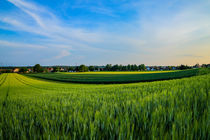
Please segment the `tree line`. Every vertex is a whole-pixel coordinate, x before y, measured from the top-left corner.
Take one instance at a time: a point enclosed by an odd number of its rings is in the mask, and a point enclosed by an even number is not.
[[[184,65],[176,66],[149,66],[147,67],[143,64],[138,65],[134,64],[122,65],[115,64],[117,65],[108,64],[105,66],[87,66],[83,64],[79,66],[70,66],[62,67],[56,66],[51,68],[53,68],[50,72],[63,72],[61,71],[70,72],[79,72],[96,71],[137,71],[154,70],[182,70],[194,68],[205,67],[210,67],[210,64],[205,64],[201,65],[197,64],[193,66]],[[33,72],[49,72],[49,71],[45,70],[47,69],[42,67],[38,64],[36,64],[33,68]]]
[[[203,67],[206,68],[210,67],[210,64],[203,64],[201,65],[197,64],[193,66],[184,65],[176,66],[147,66],[147,67],[143,64],[138,65],[134,64],[122,65],[115,64],[117,65],[108,64],[105,66],[87,66],[83,64],[79,66],[42,66],[39,64],[37,64],[32,67],[19,67],[19,73],[35,73],[54,72],[78,72],[97,71],[136,71],[155,70],[183,70],[187,69]],[[12,71],[11,67],[5,67],[4,69],[0,69],[0,73],[7,73],[14,72],[14,68]]]
[[[107,64],[105,67],[105,71],[145,71],[146,70],[146,66],[143,64],[139,65],[133,64],[123,65],[119,65],[117,64],[112,66],[111,64]]]

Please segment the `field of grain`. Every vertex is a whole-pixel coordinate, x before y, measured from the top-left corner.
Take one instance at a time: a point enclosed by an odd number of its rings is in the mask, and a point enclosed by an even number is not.
[[[111,139],[200,139],[210,139],[209,131],[210,105],[210,74],[180,79],[150,82],[126,84],[85,84],[67,83],[44,81],[17,74],[0,74],[0,139]]]
[[[143,74],[156,73],[160,73],[175,72],[179,70],[172,70],[174,71],[170,70],[172,71],[102,71],[88,72],[61,72],[64,74]]]
[[[121,83],[125,83],[142,82],[149,81],[164,80],[180,78],[193,76],[197,74],[199,70],[197,69],[191,69],[193,70],[173,71],[160,71],[152,72],[154,71],[148,72],[85,72],[79,73],[81,72],[73,73],[50,73],[30,74],[25,74],[28,76],[33,77],[50,80],[66,82],[79,83],[87,83],[104,84]]]

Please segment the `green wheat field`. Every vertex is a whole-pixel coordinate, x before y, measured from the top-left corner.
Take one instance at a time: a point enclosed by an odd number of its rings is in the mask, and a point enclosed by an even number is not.
[[[210,77],[209,70],[196,70],[179,71],[175,72],[141,73],[108,73],[92,74],[90,73],[76,74],[57,73],[53,74],[1,74],[0,77],[0,139],[76,139],[97,139],[95,140],[108,139],[110,140],[119,139],[210,139]]]

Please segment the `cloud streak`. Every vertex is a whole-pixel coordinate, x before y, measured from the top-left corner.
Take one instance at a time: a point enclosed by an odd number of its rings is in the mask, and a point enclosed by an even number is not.
[[[70,55],[70,52],[66,50],[62,50],[59,55],[56,56],[55,59],[61,59],[62,58]]]
[[[97,42],[101,39],[99,37],[100,35],[96,33],[92,32],[86,31],[83,29],[72,28],[63,24],[58,18],[49,11],[48,11],[41,6],[38,6],[31,3],[25,1],[15,0],[9,0],[9,2],[13,4],[33,19],[36,23],[36,25],[31,25],[28,21],[23,18],[16,18],[11,16],[1,17],[0,19],[2,22],[10,24],[13,28],[10,29],[13,30],[19,30],[40,35],[48,38],[53,40],[57,40],[59,42],[65,42],[67,45],[74,44],[74,39],[78,42],[88,43],[91,42]]]
[[[5,47],[20,48],[29,48],[42,49],[47,47],[40,45],[36,45],[23,43],[11,42],[12,41],[8,42],[10,41],[0,40],[1,47]]]

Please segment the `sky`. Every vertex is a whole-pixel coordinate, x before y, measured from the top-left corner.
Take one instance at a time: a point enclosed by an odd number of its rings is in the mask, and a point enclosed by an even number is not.
[[[83,64],[87,65],[126,64],[163,65],[178,65],[182,64],[193,65],[197,64],[210,63],[210,0],[116,0],[0,0],[0,65],[32,65],[36,64],[47,65],[78,65]]]

